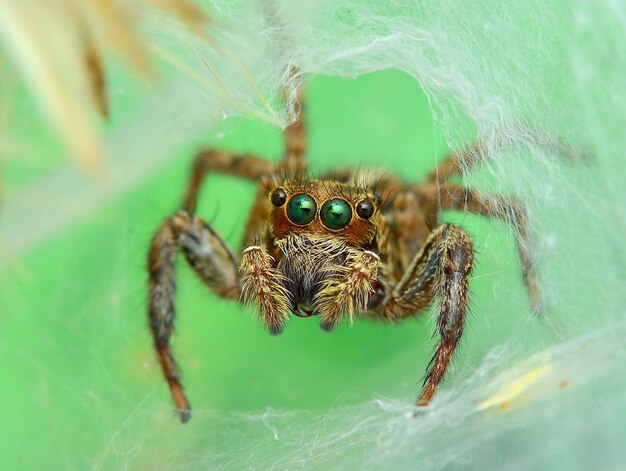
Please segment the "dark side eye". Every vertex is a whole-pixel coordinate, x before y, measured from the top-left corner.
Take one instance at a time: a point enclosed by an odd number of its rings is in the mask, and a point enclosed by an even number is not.
[[[294,196],[289,202],[287,208],[287,216],[292,222],[298,225],[305,225],[311,222],[315,218],[317,207],[315,200],[310,195],[302,193]]]
[[[350,205],[345,201],[341,199],[331,199],[324,203],[320,211],[322,223],[328,228],[336,230],[346,227],[349,223],[352,217],[352,211]]]
[[[281,188],[279,188],[274,191],[271,196],[271,200],[272,204],[276,207],[280,207],[286,202],[287,196],[286,192]]]
[[[363,219],[368,219],[373,215],[374,211],[374,207],[371,202],[367,200],[363,200],[356,205],[356,211],[359,217]]]

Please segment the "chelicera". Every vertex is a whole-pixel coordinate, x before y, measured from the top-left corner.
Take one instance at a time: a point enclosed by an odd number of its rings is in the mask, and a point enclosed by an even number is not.
[[[421,182],[413,183],[377,170],[336,169],[313,179],[307,172],[304,114],[299,110],[298,119],[285,129],[285,153],[278,165],[253,155],[238,155],[218,150],[201,151],[196,157],[181,210],[165,220],[157,230],[149,249],[149,316],[156,352],[182,422],[190,418],[190,405],[183,391],[170,345],[175,317],[175,261],[179,249],[200,279],[218,296],[252,305],[270,334],[280,334],[292,314],[302,317],[318,316],[322,330],[330,331],[344,319],[366,317],[395,322],[422,314],[437,297],[436,326],[439,337],[437,348],[427,368],[424,384],[417,401],[418,406],[427,406],[441,382],[463,334],[468,302],[468,286],[475,256],[470,235],[460,227],[439,221],[441,210],[458,209],[512,222],[516,234],[523,275],[534,311],[541,311],[534,265],[529,249],[529,234],[525,209],[515,199],[505,196],[485,195],[451,182],[460,172],[481,162],[483,154],[480,145],[474,145],[447,158]],[[241,250],[236,254],[216,231],[196,213],[196,203],[205,175],[210,172],[227,173],[258,184],[258,196],[249,214]]]

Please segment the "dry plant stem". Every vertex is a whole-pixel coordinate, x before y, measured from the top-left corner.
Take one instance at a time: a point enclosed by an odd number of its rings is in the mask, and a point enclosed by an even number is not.
[[[64,140],[76,161],[95,178],[102,176],[102,138],[93,115],[94,110],[106,118],[110,112],[107,94],[106,59],[111,56],[121,57],[141,79],[147,79],[153,74],[148,52],[150,42],[140,31],[137,20],[153,16],[137,14],[138,10],[146,14],[148,9],[159,9],[162,16],[176,17],[181,24],[205,40],[211,40],[205,32],[210,17],[188,0],[129,0],[122,2],[95,0],[61,0],[52,2],[0,1],[0,40],[3,44],[3,51],[12,56],[15,64],[20,70],[20,82],[29,86],[50,125],[56,128],[58,134]]]

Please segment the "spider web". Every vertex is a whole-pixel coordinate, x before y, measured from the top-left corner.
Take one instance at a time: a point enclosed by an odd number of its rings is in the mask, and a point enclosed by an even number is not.
[[[48,464],[67,469],[453,469],[460,466],[479,469],[614,469],[622,464],[626,408],[626,307],[624,234],[626,230],[625,137],[626,110],[625,51],[626,6],[614,1],[483,2],[333,2],[209,2],[215,20],[213,45],[198,42],[156,17],[145,22],[146,31],[162,49],[161,60],[173,68],[158,96],[141,96],[127,119],[119,119],[109,132],[107,153],[112,175],[96,190],[65,167],[6,198],[3,244],[22,253],[26,271],[13,264],[3,272],[2,296],[11,307],[0,325],[0,363],[8,364],[11,386],[0,387],[5,421],[15,433],[3,457],[10,464]],[[473,312],[458,360],[427,413],[413,418],[417,377],[398,374],[430,351],[409,349],[406,337],[396,355],[374,364],[372,376],[405,380],[404,386],[335,401],[310,397],[311,409],[301,398],[270,409],[222,399],[205,406],[201,398],[206,390],[233,387],[233,380],[203,385],[200,363],[242,365],[204,343],[227,347],[249,340],[259,357],[289,355],[308,364],[292,344],[261,340],[248,331],[249,319],[232,320],[238,310],[193,287],[194,280],[183,271],[179,296],[181,313],[212,305],[218,320],[192,325],[215,329],[195,336],[190,322],[180,317],[176,345],[194,399],[201,404],[186,427],[175,421],[158,372],[143,319],[127,320],[143,312],[143,255],[152,227],[175,207],[180,188],[170,190],[172,179],[183,182],[191,146],[203,132],[216,144],[276,157],[280,150],[279,136],[247,142],[234,137],[246,123],[229,118],[239,115],[282,127],[293,118],[293,102],[280,108],[280,89],[297,85],[288,72],[294,65],[305,75],[352,77],[395,68],[418,82],[434,120],[434,142],[427,158],[480,138],[486,148],[484,164],[464,174],[463,184],[490,192],[516,195],[528,208],[540,284],[549,313],[544,321],[532,317],[514,259],[506,254],[515,250],[506,224],[486,225],[460,213],[447,216],[470,230],[479,249]],[[434,165],[399,157],[390,163],[371,155],[366,164],[389,165],[418,177]],[[236,202],[227,202],[215,221],[235,241],[240,234]],[[275,381],[275,389],[298,389],[287,380],[258,375],[262,383]],[[22,414],[52,433],[42,437],[31,425],[20,427]],[[310,373],[332,391],[332,371]],[[137,231],[134,239],[101,238],[103,233]],[[338,332],[339,343],[351,336],[374,335],[355,326],[350,333]],[[164,194],[150,209],[144,200],[156,187]],[[251,362],[231,375],[255,376]],[[46,292],[45,301],[32,301],[27,292]],[[343,353],[335,361],[356,362],[360,359]],[[536,130],[560,140],[536,139]],[[39,452],[30,454],[33,439],[41,443]],[[47,196],[33,204],[30,194]],[[96,274],[80,276],[86,266]],[[581,149],[569,155],[562,149]]]

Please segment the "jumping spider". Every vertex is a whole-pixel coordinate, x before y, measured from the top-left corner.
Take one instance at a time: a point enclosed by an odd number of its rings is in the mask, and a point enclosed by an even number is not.
[[[301,317],[319,316],[322,330],[331,331],[342,319],[363,316],[394,322],[421,314],[437,298],[437,329],[441,339],[428,366],[418,406],[427,406],[441,382],[463,332],[468,300],[468,281],[475,257],[471,237],[461,228],[451,224],[438,224],[441,210],[460,209],[489,217],[513,221],[523,274],[533,308],[540,312],[534,265],[530,254],[525,211],[517,201],[509,197],[484,195],[450,182],[451,178],[481,162],[483,151],[479,144],[449,156],[419,184],[407,183],[396,177],[376,171],[339,170],[314,178],[307,177],[305,124],[299,108],[297,120],[284,130],[286,149],[283,160],[276,165],[258,157],[215,150],[201,151],[196,157],[182,208],[160,225],[151,243],[148,259],[149,279],[149,316],[156,352],[182,422],[190,419],[190,405],[183,391],[169,342],[175,319],[175,260],[178,249],[182,250],[188,263],[205,284],[219,296],[252,304],[270,333],[279,335],[291,313]],[[259,186],[258,197],[249,214],[240,258],[236,256],[219,234],[196,214],[196,202],[203,179],[208,172],[226,173],[256,182]]]

